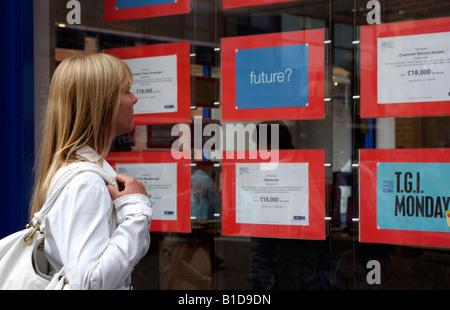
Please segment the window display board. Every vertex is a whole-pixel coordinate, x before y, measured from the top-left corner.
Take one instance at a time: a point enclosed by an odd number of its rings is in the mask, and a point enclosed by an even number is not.
[[[450,79],[450,18],[433,19],[373,25],[361,27],[361,88],[361,118],[382,117],[413,116],[446,115],[450,114],[450,87],[448,83]]]
[[[113,55],[125,61],[131,69],[133,76],[133,83],[130,91],[138,98],[138,102],[134,106],[134,120],[135,124],[153,124],[190,122],[190,102],[191,98],[190,81],[190,46],[189,42],[160,44],[113,49],[105,50],[105,53]]]
[[[104,0],[104,21],[111,21],[126,20],[152,17],[169,15],[184,14],[189,13],[191,8],[190,0]]]
[[[325,199],[324,162],[325,154],[324,150],[308,150],[304,151],[294,150],[279,150],[279,162],[272,162],[261,155],[253,156],[247,151],[228,152],[223,160],[222,177],[222,192],[227,194],[222,196],[222,235],[232,235],[309,239],[325,239]]]
[[[150,231],[178,232],[187,233],[191,232],[190,219],[190,160],[182,158],[178,160],[173,159],[171,152],[110,152],[106,159],[113,167],[117,173],[121,173],[135,178],[142,181],[153,203],[153,212]]]
[[[432,246],[450,246],[450,149],[406,149],[380,150],[360,150],[360,242],[366,242]]]
[[[324,29],[312,30],[227,38],[222,38],[222,121],[246,121],[292,119],[311,119],[324,118]]]
[[[300,0],[222,0],[222,8],[224,9],[228,9],[240,7],[244,7],[261,5],[277,3],[288,2],[293,2],[297,1],[298,2]]]

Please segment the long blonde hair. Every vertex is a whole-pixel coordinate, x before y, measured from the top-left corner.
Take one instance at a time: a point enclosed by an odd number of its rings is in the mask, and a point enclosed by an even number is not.
[[[82,160],[75,153],[84,146],[90,146],[100,155],[99,162],[103,161],[109,151],[114,138],[115,122],[120,99],[120,92],[125,83],[131,83],[132,76],[129,68],[124,62],[112,56],[105,54],[92,54],[70,57],[61,62],[55,71],[51,82],[45,122],[43,139],[37,164],[36,179],[31,205],[30,216],[40,210],[45,201],[47,192],[53,177],[59,168],[65,164]]]

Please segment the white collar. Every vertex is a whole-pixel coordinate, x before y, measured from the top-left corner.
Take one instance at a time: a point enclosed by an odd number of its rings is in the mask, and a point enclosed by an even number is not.
[[[100,156],[95,150],[88,146],[83,146],[77,151],[77,155],[92,162],[97,162],[100,158]]]

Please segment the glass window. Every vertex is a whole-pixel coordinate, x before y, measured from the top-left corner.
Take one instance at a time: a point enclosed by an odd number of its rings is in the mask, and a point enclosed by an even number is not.
[[[176,186],[155,192],[168,207],[152,224],[150,249],[133,273],[134,289],[185,289],[241,290],[256,289],[448,289],[450,285],[445,276],[450,262],[448,230],[436,231],[434,222],[421,229],[422,221],[399,225],[400,221],[409,220],[408,211],[423,205],[423,213],[432,212],[446,226],[445,217],[450,207],[446,172],[450,144],[449,99],[450,89],[444,87],[449,69],[450,4],[442,1],[333,1],[283,0],[275,1],[189,0],[187,12],[161,9],[167,4],[150,4],[138,14],[154,14],[136,18],[123,13],[120,20],[105,21],[108,0],[79,0],[80,12],[67,8],[67,0],[34,1],[35,67],[35,120],[43,119],[50,79],[54,69],[63,59],[71,55],[97,52],[116,53],[131,63],[131,48],[142,47],[140,57],[154,58],[138,64],[135,72],[153,72],[150,83],[135,78],[136,93],[143,106],[154,104],[144,93],[163,93],[158,102],[165,101],[158,113],[146,112],[132,132],[116,138],[112,150],[120,158],[121,153],[147,154],[148,160],[137,159],[135,163],[181,164],[173,153],[188,152],[187,169],[177,175]],[[381,207],[377,202],[387,196],[393,211],[406,214],[388,225],[381,217]],[[165,110],[176,107],[188,117],[175,122]],[[418,186],[417,172],[425,193],[404,194],[407,185]],[[41,124],[36,121],[35,140],[41,140]],[[189,183],[188,195],[179,189]],[[436,185],[426,190],[425,182]],[[180,69],[181,63],[188,63],[187,69]],[[180,43],[173,51],[168,47]],[[183,47],[188,42],[188,55]],[[427,205],[427,196],[434,201]],[[133,1],[121,1],[127,6]]]

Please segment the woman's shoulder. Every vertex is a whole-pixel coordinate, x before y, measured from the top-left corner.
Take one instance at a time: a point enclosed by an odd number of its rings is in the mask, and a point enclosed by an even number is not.
[[[71,186],[78,186],[82,185],[87,186],[88,190],[90,187],[101,188],[107,190],[106,184],[103,178],[98,174],[94,172],[90,171],[81,171],[75,176],[73,178],[68,184],[69,188]]]
[[[71,178],[69,183],[75,184],[81,182],[93,183],[100,184],[105,184],[105,180],[108,180],[109,183],[114,183],[114,176],[112,172],[107,170],[103,167],[96,163],[87,161],[86,162],[82,161],[83,162],[76,162],[65,165],[59,168],[54,177],[52,182],[57,182],[58,179],[64,181],[64,179]],[[114,170],[110,169],[114,172]]]
[[[64,178],[70,178],[64,187],[64,190],[72,190],[70,191],[81,189],[85,192],[94,191],[103,191],[108,192],[104,178],[98,173],[93,170],[86,170],[75,167],[76,163],[73,164],[65,165],[58,170],[54,177],[52,187],[56,185],[57,182],[64,182]]]
[[[105,182],[101,176],[94,172],[88,171],[83,171],[72,177],[62,189],[56,201],[54,206],[47,216],[51,218],[56,218],[62,214],[62,217],[67,219],[69,215],[79,218],[86,212],[92,216],[95,214],[99,214],[104,216],[110,213],[112,200]]]

